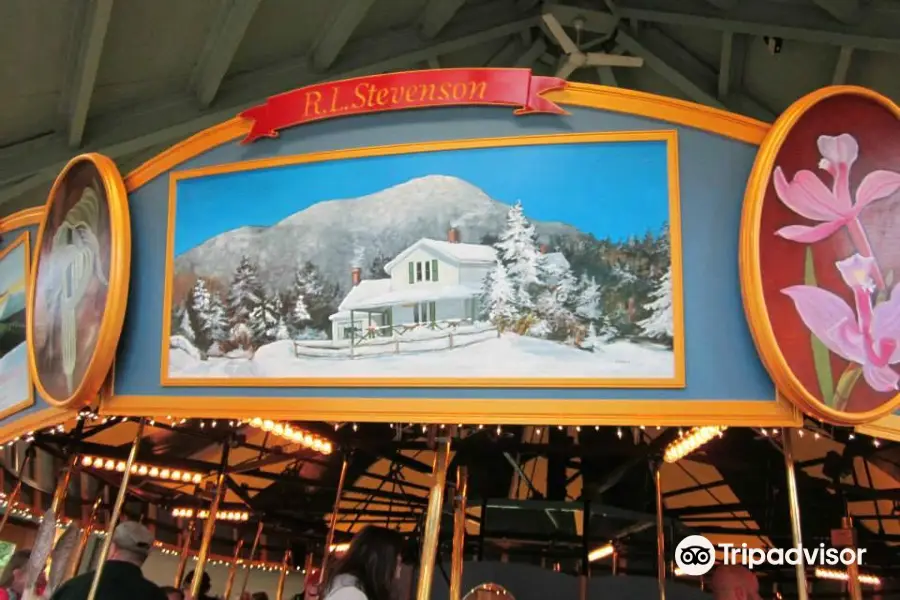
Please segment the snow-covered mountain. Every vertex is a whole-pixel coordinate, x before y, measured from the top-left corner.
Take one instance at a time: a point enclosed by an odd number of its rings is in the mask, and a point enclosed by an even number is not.
[[[218,278],[224,282],[231,278],[243,255],[259,266],[260,279],[269,291],[287,288],[299,266],[309,260],[318,268],[321,274],[346,290],[350,283],[350,270],[355,265],[366,269],[379,256],[389,259],[422,237],[445,239],[450,228],[455,226],[463,242],[480,243],[485,234],[496,235],[503,229],[509,205],[494,200],[479,188],[459,178],[440,175],[431,175],[411,180],[361,198],[320,202],[269,227],[244,227],[223,233],[175,258],[175,273],[194,273],[199,276]],[[577,229],[563,223],[532,221],[542,242],[554,235],[577,234]]]

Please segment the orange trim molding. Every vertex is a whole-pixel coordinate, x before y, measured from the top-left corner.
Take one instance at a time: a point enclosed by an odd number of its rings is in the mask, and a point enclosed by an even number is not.
[[[0,262],[13,250],[18,247],[24,245],[25,258],[24,273],[26,286],[30,286],[30,266],[33,260],[28,231],[24,232],[4,248],[0,252]],[[10,406],[0,409],[0,421],[20,412],[34,405],[35,403],[33,378],[30,370],[26,364],[26,369],[28,369],[28,395],[26,399]]]
[[[199,387],[369,387],[572,388],[685,388],[685,374],[682,259],[677,137],[676,130],[658,131],[558,134],[405,144],[367,148],[358,148],[254,160],[173,172],[170,176],[161,348],[161,381],[164,386]],[[467,378],[463,377],[429,378],[348,377],[344,378],[175,378],[169,376],[169,356],[171,328],[172,283],[174,279],[174,239],[177,208],[177,186],[180,181],[228,173],[244,172],[269,168],[354,158],[482,148],[618,142],[644,142],[649,141],[666,142],[667,153],[669,230],[672,268],[674,375],[669,378]]]
[[[831,86],[813,92],[797,101],[779,117],[762,143],[750,175],[744,200],[739,247],[740,278],[744,307],[752,336],[764,364],[779,390],[792,402],[809,414],[838,425],[857,425],[869,423],[894,412],[900,405],[900,393],[877,409],[856,413],[837,411],[827,406],[807,390],[792,371],[777,342],[768,315],[762,287],[763,276],[759,259],[761,217],[766,193],[776,158],[784,142],[800,118],[815,105],[829,98],[841,95],[858,95],[875,101],[891,111],[900,119],[900,108],[888,98],[872,90],[855,86]]]
[[[11,419],[7,422],[0,424],[0,444],[4,443],[37,431],[62,424],[74,419],[77,415],[77,411],[51,407],[17,418]]]
[[[393,398],[299,398],[114,395],[101,403],[100,414],[122,416],[157,416],[247,419],[261,417],[273,419],[319,421],[400,422],[501,425],[526,424],[600,426],[698,426],[711,425],[734,426],[796,427],[802,425],[802,415],[795,407],[778,396],[772,401],[722,400],[610,400],[544,399],[522,400],[489,398],[479,399]]]
[[[0,233],[6,232],[30,226],[40,225],[43,219],[45,212],[45,206],[40,206],[22,210],[0,219]]]
[[[868,424],[857,426],[854,430],[862,434],[897,442],[900,442],[900,415],[891,415]]]
[[[95,400],[112,365],[124,321],[130,274],[131,238],[127,195],[124,184],[115,164],[111,159],[99,154],[85,154],[73,158],[60,173],[50,191],[44,217],[38,232],[37,245],[38,250],[30,277],[29,293],[26,313],[29,363],[33,380],[40,396],[50,404],[60,408],[82,406]],[[41,250],[53,202],[59,189],[74,166],[85,161],[93,164],[100,176],[105,189],[110,221],[111,252],[108,279],[107,305],[100,325],[95,352],[91,358],[81,382],[68,398],[54,398],[42,383],[37,367],[34,344],[34,309],[36,298],[38,277],[41,271]]]
[[[769,124],[737,114],[702,105],[648,93],[612,87],[568,82],[565,89],[545,93],[544,98],[558,104],[609,111],[654,119],[694,128],[755,145],[761,144],[769,129]],[[250,120],[236,117],[200,132],[157,155],[130,172],[125,179],[128,192],[133,192],[150,181],[189,160],[220,145],[242,138],[249,134],[252,124]]]

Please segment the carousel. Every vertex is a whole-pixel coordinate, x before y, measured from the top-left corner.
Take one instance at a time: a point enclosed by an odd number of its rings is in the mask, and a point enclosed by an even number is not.
[[[195,598],[208,574],[214,594],[228,600],[261,591],[277,599],[321,597],[320,583],[357,533],[371,524],[398,531],[405,541],[399,599],[708,598],[711,569],[739,560],[750,567],[765,598],[879,597],[898,593],[898,528],[900,304],[892,294],[900,257],[891,234],[900,176],[878,127],[896,121],[897,106],[871,89],[825,87],[799,100],[773,124],[659,96],[535,75],[529,69],[440,69],[369,76],[309,86],[271,98],[168,149],[124,176],[109,157],[79,154],[58,175],[45,205],[0,218],[0,492],[0,565],[17,549],[30,549],[26,594],[47,596],[77,574],[91,573],[94,600],[119,522],[140,521],[156,538],[143,575],[158,585],[187,589]]]

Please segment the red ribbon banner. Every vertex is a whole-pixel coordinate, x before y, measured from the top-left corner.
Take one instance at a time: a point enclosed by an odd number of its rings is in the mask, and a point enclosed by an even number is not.
[[[370,76],[314,85],[271,97],[265,103],[242,112],[241,117],[253,121],[252,128],[242,143],[246,144],[263,137],[277,137],[279,130],[310,122],[344,116],[413,108],[470,105],[497,105],[517,107],[516,115],[539,113],[564,115],[568,113],[542,96],[545,92],[565,88],[565,81],[559,78],[534,76],[529,69],[485,69],[445,69],[417,71]]]

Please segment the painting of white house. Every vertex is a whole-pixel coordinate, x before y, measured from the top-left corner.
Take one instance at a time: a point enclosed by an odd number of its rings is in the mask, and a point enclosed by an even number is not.
[[[29,401],[31,397],[31,384],[27,360],[26,328],[26,297],[27,263],[26,244],[21,242],[0,252],[0,412]]]
[[[666,143],[662,142],[581,143],[469,149],[337,160],[179,180],[170,283],[167,373],[170,384],[182,379],[240,380],[367,378],[465,378],[671,380],[676,372],[674,311],[670,209]]]

